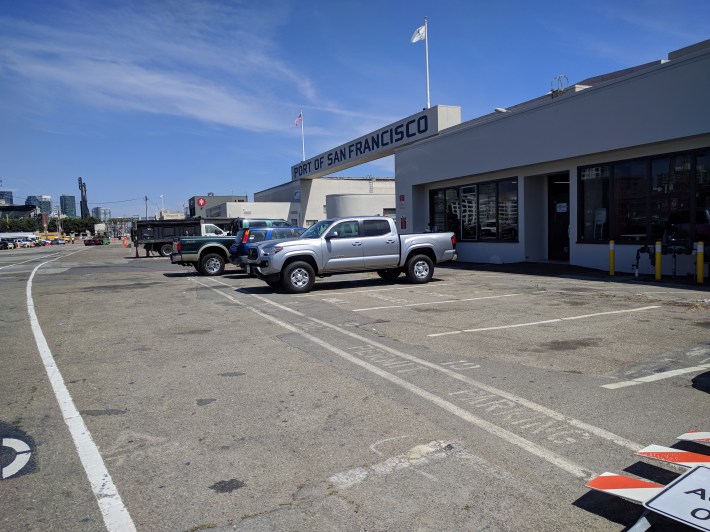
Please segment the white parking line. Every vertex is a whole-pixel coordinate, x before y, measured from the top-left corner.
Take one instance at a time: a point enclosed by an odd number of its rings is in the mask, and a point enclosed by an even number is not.
[[[603,388],[610,389],[616,389],[665,379],[684,374],[698,372],[708,369],[710,369],[710,364],[701,365],[656,373],[648,376],[621,382],[604,385],[600,386]]]
[[[505,295],[487,296],[483,297],[462,299],[444,300],[440,300],[428,302],[386,306],[356,309],[352,310],[352,312],[359,312],[376,310],[396,308],[410,307],[428,305],[450,303],[455,303],[479,300],[491,299],[516,296],[521,294],[503,294]]]
[[[40,257],[36,257],[23,261],[15,263],[4,265],[6,266],[0,266],[0,269],[2,269],[27,263],[27,262],[31,262],[41,260],[43,260],[54,255],[58,255],[59,253],[60,252],[56,252],[41,256]]]
[[[306,332],[302,329],[238,300],[231,295],[216,287],[195,279],[188,279],[215,292],[225,298],[250,310],[265,319],[322,347],[348,361],[434,404],[474,426],[517,446],[580,479],[591,478],[595,476],[591,471],[540,445],[524,438],[474,414],[440,397],[393,374],[359,358],[331,344],[320,338]],[[321,321],[252,293],[251,297],[295,315],[306,317],[329,328],[335,328],[331,324]],[[383,345],[339,328],[338,330],[349,336],[358,338],[362,341],[374,345]],[[465,377],[450,370],[437,366],[440,371]],[[231,285],[215,280],[218,284],[231,288]],[[557,414],[571,424],[574,420]],[[415,358],[410,356],[402,353],[402,357]],[[427,362],[420,359],[421,364]]]
[[[581,478],[590,473],[584,468],[567,460],[548,450],[477,416],[380,368],[356,357],[320,339],[309,334],[304,330],[265,313],[239,300],[219,289],[196,279],[188,279],[213,291],[232,302],[242,306],[284,328],[316,343],[347,360],[368,370],[428,400],[462,419],[534,454],[570,473]],[[558,421],[564,422],[632,451],[637,451],[644,446],[601,428],[571,417],[519,396],[483,383],[441,365],[408,354],[335,325],[306,315],[296,310],[255,294],[248,294],[253,298],[291,314],[305,318],[324,327],[328,328],[401,358],[441,372],[456,380],[469,384],[487,392],[496,395]],[[214,282],[224,287],[233,288],[232,286],[215,279]]]
[[[573,320],[583,319],[593,317],[616,314],[636,312],[660,308],[660,306],[649,306],[639,308],[614,311],[610,311],[590,314],[539,321],[508,325],[463,330],[429,334],[428,337],[435,337],[449,335],[496,330],[524,327]]]
[[[352,290],[346,289],[342,291],[329,291],[329,294],[333,293],[340,296],[352,294],[367,293],[387,291],[400,290],[411,290],[415,288],[415,286],[411,285],[410,286],[398,287],[391,287],[372,289],[356,290]],[[320,293],[309,293],[307,294],[300,294],[299,297],[317,297],[322,298],[324,294]],[[437,283],[436,288],[444,286],[448,286],[451,284],[443,283]]]
[[[79,457],[99,506],[107,531],[130,532],[137,530],[116,488],[94,441],[67,388],[38,321],[32,296],[32,283],[37,270],[46,264],[61,257],[55,257],[36,266],[27,281],[26,290],[27,309],[34,338],[41,358],[64,420],[68,427]]]

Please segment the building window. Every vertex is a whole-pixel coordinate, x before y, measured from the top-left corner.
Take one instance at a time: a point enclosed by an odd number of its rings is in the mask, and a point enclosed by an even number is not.
[[[610,170],[609,166],[603,165],[581,169],[579,174],[581,203],[579,210],[583,217],[580,240],[592,242],[609,239],[609,230],[607,213],[609,206],[609,188]]]
[[[610,238],[623,243],[651,243],[658,241],[668,244],[690,246],[693,242],[710,238],[710,183],[707,150],[699,153],[689,152],[579,168],[579,241],[589,243],[606,241]]]
[[[518,195],[517,178],[499,181],[430,191],[430,227],[432,231],[453,231],[461,241],[518,241]]]
[[[613,165],[614,199],[614,215],[616,223],[614,227],[613,238],[619,241],[645,239],[647,231],[648,212],[647,203],[648,192],[647,165],[645,161],[631,162],[621,163]]]
[[[514,242],[518,240],[518,219],[517,180],[512,180],[502,181],[498,183],[498,228],[499,229],[498,238],[503,241],[512,241]]]
[[[462,232],[461,236],[462,240],[476,240],[478,232],[477,213],[477,185],[461,187],[461,214]]]

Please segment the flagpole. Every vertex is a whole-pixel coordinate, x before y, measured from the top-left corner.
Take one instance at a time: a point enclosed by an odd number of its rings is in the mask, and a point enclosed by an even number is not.
[[[429,75],[428,42],[429,33],[428,30],[428,17],[425,17],[425,44],[426,66],[426,83],[427,105],[427,109],[431,108],[430,107],[430,96]]]
[[[301,120],[301,124],[302,144],[302,161],[305,161],[305,149],[304,128],[303,113],[302,108],[300,112]]]

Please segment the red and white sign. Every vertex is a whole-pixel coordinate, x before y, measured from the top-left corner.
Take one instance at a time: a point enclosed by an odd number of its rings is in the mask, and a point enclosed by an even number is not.
[[[678,465],[689,468],[701,465],[708,467],[710,466],[710,455],[701,454],[657,445],[649,445],[636,453],[636,455],[644,457]]]
[[[608,472],[606,472],[591,480],[586,485],[588,488],[618,496],[627,500],[640,503],[644,503],[654,496],[658,494],[666,487],[660,484],[623,475],[619,475]]]
[[[198,198],[197,203],[199,207],[203,207],[206,205],[206,201],[203,197],[199,197],[201,198]]]

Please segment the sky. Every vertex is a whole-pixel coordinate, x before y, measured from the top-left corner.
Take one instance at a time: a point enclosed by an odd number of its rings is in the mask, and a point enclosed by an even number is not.
[[[669,52],[710,38],[710,0],[609,0],[552,2],[457,0],[150,0],[3,0],[0,5],[0,190],[12,190],[15,203],[23,203],[28,195],[50,195],[56,205],[61,195],[74,195],[79,206],[78,176],[86,182],[89,207],[109,207],[113,216],[145,216],[147,195],[149,217],[162,208],[181,212],[192,195],[248,195],[289,181],[291,167],[302,160],[302,140],[307,159],[422,110],[426,106],[425,43],[409,41],[427,16],[431,105],[461,106],[463,122],[547,94],[556,75],[571,82],[665,58]],[[394,177],[392,156],[335,174],[356,177]],[[303,130],[293,122],[303,112]]]

